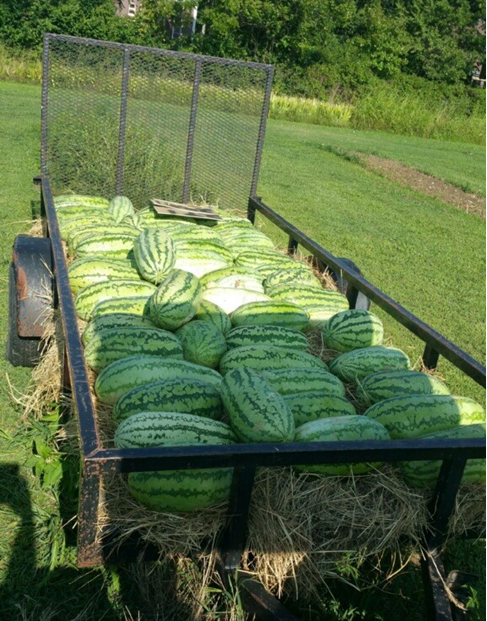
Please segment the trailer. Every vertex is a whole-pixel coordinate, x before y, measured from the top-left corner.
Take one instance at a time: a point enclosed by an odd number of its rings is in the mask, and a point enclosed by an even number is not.
[[[59,35],[47,34],[44,41],[43,65],[40,184],[44,237],[18,236],[15,241],[9,281],[10,314],[7,356],[13,364],[28,366],[38,363],[43,314],[50,308],[49,296],[40,296],[39,291],[49,291],[59,309],[65,339],[64,390],[71,395],[77,416],[81,451],[81,478],[78,519],[78,566],[88,567],[131,560],[142,551],[148,560],[157,553],[136,538],[121,545],[97,528],[103,476],[108,474],[177,469],[233,467],[234,473],[225,529],[219,540],[219,570],[225,584],[237,584],[244,607],[258,618],[283,621],[297,618],[240,566],[246,542],[250,501],[257,468],[309,464],[415,461],[429,459],[442,460],[442,466],[430,503],[430,525],[424,536],[423,575],[429,618],[444,621],[452,620],[454,612],[447,593],[441,551],[467,459],[486,457],[484,439],[400,440],[326,443],[321,442],[137,449],[104,448],[93,403],[53,196],[69,192],[98,194],[104,196],[127,195],[140,205],[155,197],[183,203],[215,203],[243,211],[253,224],[257,215],[278,227],[287,238],[288,255],[304,249],[320,271],[330,272],[352,308],[367,308],[374,303],[424,343],[423,365],[434,371],[441,356],[485,388],[485,367],[372,284],[349,259],[338,258],[312,240],[256,195],[273,75],[273,66]],[[143,157],[148,150],[162,166],[154,171]]]

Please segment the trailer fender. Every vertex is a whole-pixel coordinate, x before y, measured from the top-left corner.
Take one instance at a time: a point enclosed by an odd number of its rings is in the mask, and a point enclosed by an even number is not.
[[[28,235],[20,235],[15,238],[13,247],[12,260],[9,270],[9,316],[6,357],[14,366],[35,366],[39,360],[39,348],[41,339],[44,333],[45,320],[53,306],[53,284],[51,242],[48,238],[32,237]]]

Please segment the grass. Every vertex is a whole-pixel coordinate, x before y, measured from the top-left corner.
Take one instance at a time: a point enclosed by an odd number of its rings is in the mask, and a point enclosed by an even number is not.
[[[482,185],[481,148],[436,141],[400,138],[376,132],[361,132],[271,121],[268,128],[259,192],[268,203],[335,254],[352,258],[372,281],[480,360],[484,358],[484,317],[484,230],[481,222],[464,213],[404,189],[324,150],[320,145],[331,143],[359,150],[379,150],[396,159],[417,157],[451,177],[455,158],[459,171],[469,163],[469,183]],[[123,607],[137,602],[132,583],[121,569],[79,570],[75,567],[75,546],[71,536],[63,534],[57,493],[34,476],[25,464],[32,454],[32,443],[46,432],[35,426],[26,427],[20,416],[20,407],[12,402],[6,380],[0,396],[0,617],[19,619],[73,619],[84,610],[86,619],[123,619]],[[0,242],[4,300],[6,296],[6,277],[14,235],[29,228],[30,202],[38,196],[31,177],[38,172],[40,87],[0,82],[0,109],[3,113],[0,145],[7,156],[0,159],[0,208],[3,231]],[[418,571],[412,569],[386,587],[382,596],[375,591],[360,594],[344,587],[338,590],[339,600],[323,593],[323,604],[336,621],[355,618],[395,619],[422,614],[421,588]],[[457,568],[479,574],[476,596],[479,600],[472,618],[485,618],[482,584],[486,584],[482,542],[451,545],[446,560],[448,569]],[[416,340],[392,323],[385,324],[389,337],[415,357],[419,351]],[[463,380],[460,375],[442,365],[441,371],[455,390],[483,399],[483,392]],[[24,392],[31,376],[27,369],[14,369],[1,360],[2,375]],[[305,619],[322,619],[322,610],[299,610]],[[0,314],[1,336],[5,339],[7,318],[5,312]]]
[[[360,93],[353,102],[331,95],[327,101],[274,93],[270,103],[270,118],[330,126],[383,131],[410,136],[436,138],[485,145],[485,114],[480,103],[470,111],[465,111],[465,103],[431,100],[428,85],[425,92],[408,91],[404,93],[395,86],[378,80],[375,85]],[[191,61],[159,58],[143,54],[132,56],[129,92],[144,90],[145,101],[153,99],[176,104],[190,100],[194,67]],[[65,45],[58,50],[54,46],[53,55],[58,84],[87,88],[110,84],[116,92],[120,86],[121,52],[104,49],[82,49]],[[206,75],[200,90],[200,100],[210,99],[214,107],[217,101],[222,110],[237,112],[245,100],[245,107],[258,103],[252,93],[253,85],[247,74],[236,69],[231,79],[235,90],[220,98],[222,91],[218,73]],[[42,75],[40,56],[36,52],[9,50],[0,44],[0,80],[39,83]],[[104,55],[95,75],[90,65],[98,54]],[[174,79],[177,72],[179,79]]]

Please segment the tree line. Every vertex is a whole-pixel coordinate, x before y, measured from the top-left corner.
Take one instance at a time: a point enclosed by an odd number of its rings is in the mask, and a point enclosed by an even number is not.
[[[285,93],[317,97],[329,96],[335,89],[350,96],[377,80],[386,80],[401,84],[427,83],[435,88],[450,92],[468,85],[475,64],[484,62],[485,55],[485,0],[152,0],[142,0],[140,9],[134,18],[118,17],[114,0],[2,0],[0,7],[0,42],[14,48],[39,48],[45,31],[176,49],[276,64],[276,86]],[[190,18],[189,8],[199,6],[195,35],[172,39],[170,25],[183,24]]]

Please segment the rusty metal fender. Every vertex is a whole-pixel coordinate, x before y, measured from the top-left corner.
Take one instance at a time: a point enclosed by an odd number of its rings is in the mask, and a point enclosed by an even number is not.
[[[12,262],[14,273],[16,309],[16,319],[18,336],[24,338],[39,338],[43,336],[45,320],[53,306],[54,282],[52,270],[52,259],[51,242],[49,238],[33,237],[26,235],[18,235],[15,239],[13,247]]]

